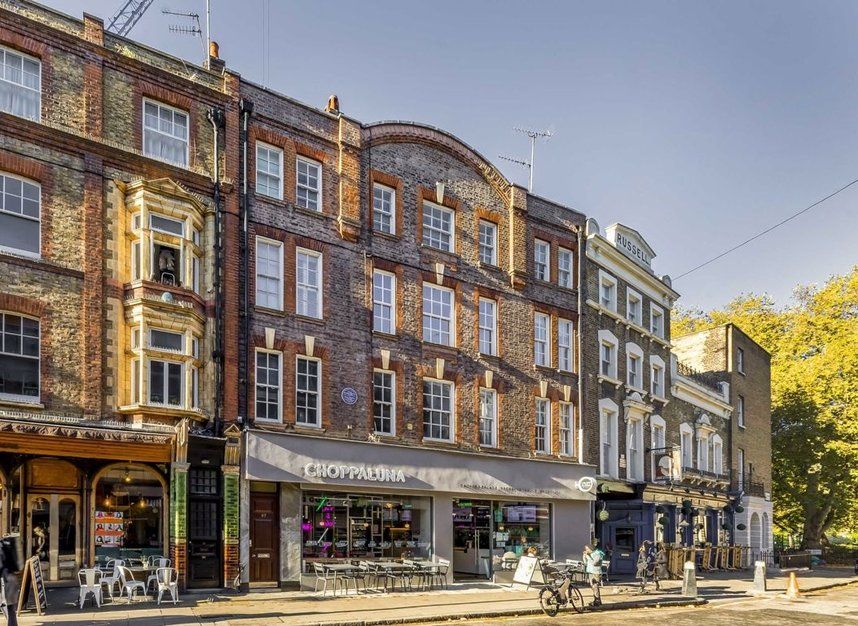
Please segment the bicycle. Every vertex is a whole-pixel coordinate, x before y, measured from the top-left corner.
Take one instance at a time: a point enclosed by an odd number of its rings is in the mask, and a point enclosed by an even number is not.
[[[539,599],[542,610],[546,615],[553,617],[557,615],[560,608],[569,605],[578,613],[583,613],[585,609],[583,596],[579,588],[574,584],[573,579],[576,572],[571,568],[567,568],[557,573],[553,582],[542,587],[539,593]]]

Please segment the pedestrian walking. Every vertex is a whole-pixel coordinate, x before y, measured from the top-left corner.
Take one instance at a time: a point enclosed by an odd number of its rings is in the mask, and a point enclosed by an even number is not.
[[[3,607],[3,612],[6,616],[7,626],[17,626],[17,605],[19,590],[19,574],[23,567],[23,561],[19,535],[10,535],[0,539],[0,583],[2,583],[2,594],[0,594],[0,603]]]
[[[604,558],[604,552],[597,546],[584,545],[583,559],[590,586],[594,596],[594,600],[588,605],[592,607],[597,607],[602,604],[600,591],[602,579],[602,566]]]
[[[666,549],[663,543],[658,544],[658,548],[655,559],[655,567],[654,578],[656,587],[656,591],[660,589],[659,581],[662,579],[669,579],[670,575],[668,569],[668,559]]]

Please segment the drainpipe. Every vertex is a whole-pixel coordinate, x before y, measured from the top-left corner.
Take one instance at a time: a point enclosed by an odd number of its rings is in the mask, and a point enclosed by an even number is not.
[[[223,110],[217,107],[212,107],[207,112],[207,118],[212,125],[213,135],[213,192],[215,208],[214,248],[215,256],[214,278],[215,304],[215,337],[213,353],[213,357],[216,364],[215,377],[215,386],[216,394],[214,411],[215,435],[220,434],[222,428],[223,380],[223,264],[223,221],[220,190],[220,168],[219,131],[224,127],[225,119]]]
[[[578,290],[577,296],[578,318],[578,332],[577,344],[578,367],[579,426],[577,435],[579,454],[579,463],[584,463],[584,391],[583,378],[584,374],[583,361],[583,319],[585,314],[582,293],[584,289],[584,282],[585,276],[583,270],[585,262],[585,252],[583,247],[585,243],[581,227],[579,226],[577,232],[578,253],[579,255],[577,272]]]
[[[248,138],[249,119],[253,111],[253,102],[242,98],[240,102],[241,124],[240,133],[241,155],[242,161],[240,171],[240,211],[241,227],[240,250],[243,266],[243,278],[241,282],[242,298],[241,314],[242,318],[242,336],[243,342],[239,342],[241,349],[240,357],[242,394],[244,401],[244,415],[242,421],[242,428],[246,428],[249,413],[248,360],[250,327],[249,310],[249,269],[248,226],[249,221],[247,164]]]

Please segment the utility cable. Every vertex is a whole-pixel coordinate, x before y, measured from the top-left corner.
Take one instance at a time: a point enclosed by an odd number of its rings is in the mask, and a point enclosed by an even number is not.
[[[847,184],[810,205],[777,223],[758,233],[712,258],[676,276],[673,280],[678,280],[706,266],[757,239],[805,213],[858,183],[858,178]]]

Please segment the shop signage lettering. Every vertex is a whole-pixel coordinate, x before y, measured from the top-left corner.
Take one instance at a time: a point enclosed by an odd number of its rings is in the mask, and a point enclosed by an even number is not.
[[[311,478],[345,479],[378,482],[404,483],[406,479],[403,471],[379,466],[353,466],[316,463],[309,463],[303,466],[304,475]]]
[[[615,245],[629,256],[649,267],[651,263],[651,260],[643,248],[620,232],[616,232],[615,237]]]

